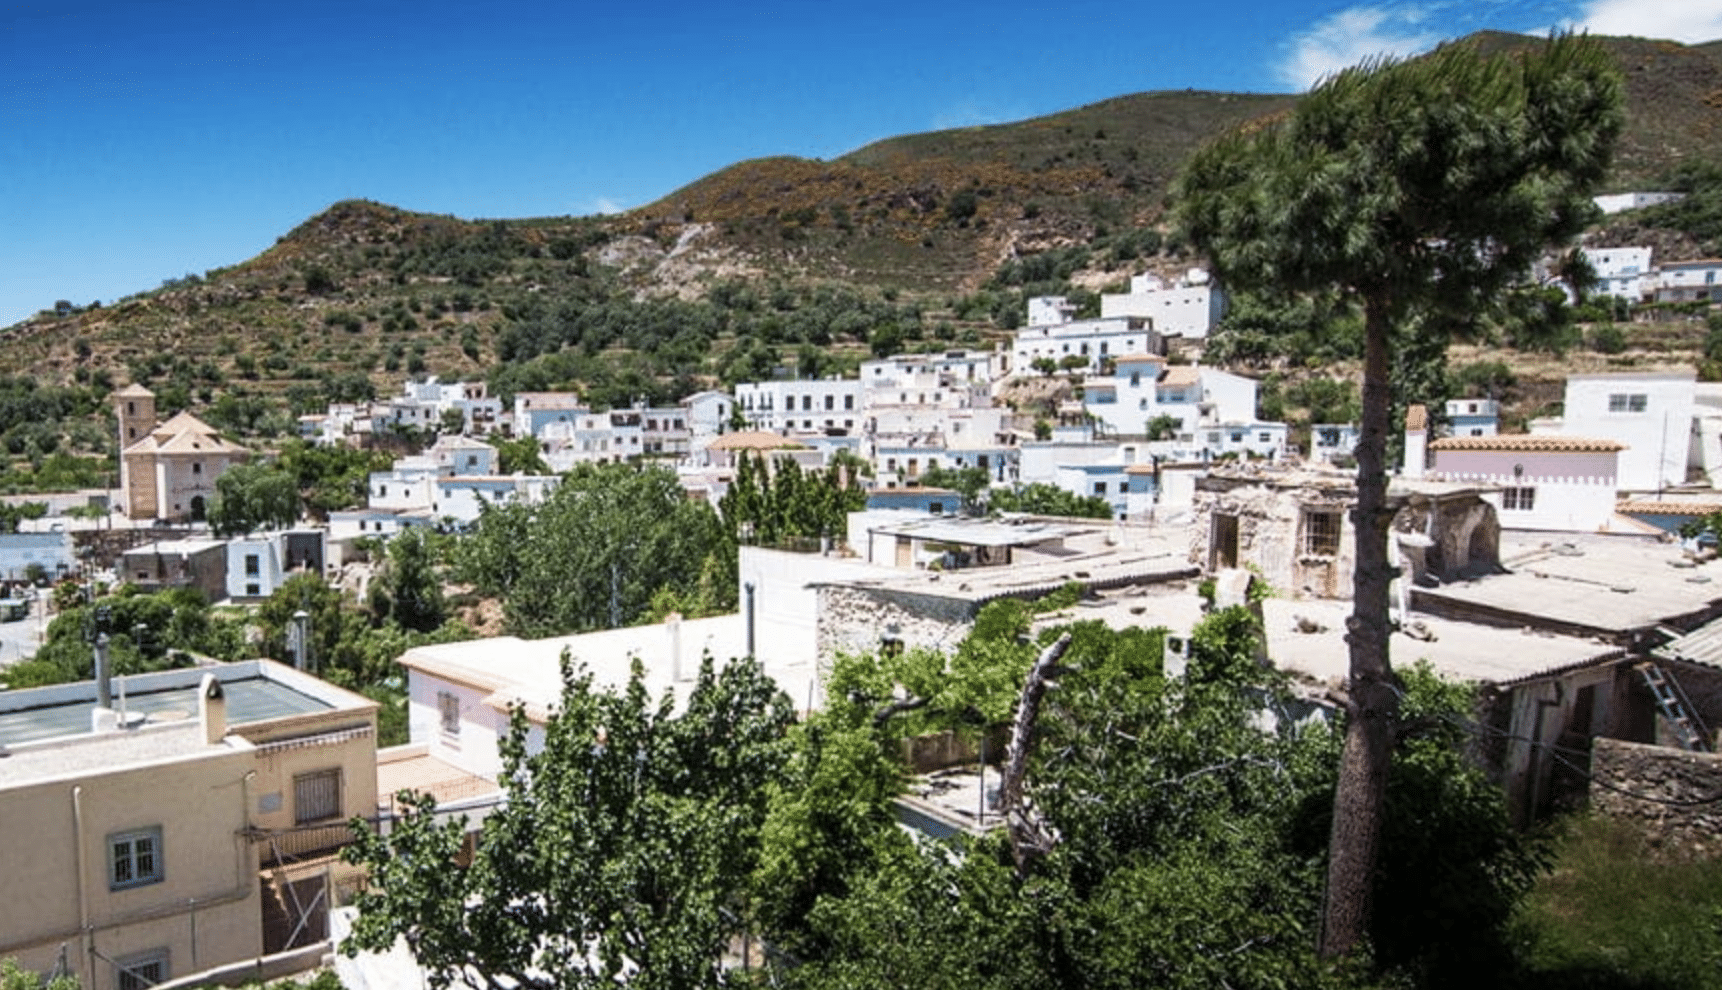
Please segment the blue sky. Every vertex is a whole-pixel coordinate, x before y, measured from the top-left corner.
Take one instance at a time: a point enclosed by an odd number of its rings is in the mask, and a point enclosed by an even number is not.
[[[1187,88],[1265,92],[1300,91],[1327,72],[1377,53],[1408,54],[1481,28],[1540,33],[1558,25],[1695,42],[1722,38],[1722,0],[1446,0],[1361,5],[1310,0],[1260,0],[1218,8],[1158,1],[1041,3],[874,0],[870,3],[581,3],[312,0],[283,4],[198,0],[0,0],[0,326],[64,300],[109,302],[171,278],[245,260],[330,203],[357,196],[416,210],[473,218],[579,215],[640,206],[731,162],[778,153],[828,159],[889,135],[1022,119],[1133,92]]]

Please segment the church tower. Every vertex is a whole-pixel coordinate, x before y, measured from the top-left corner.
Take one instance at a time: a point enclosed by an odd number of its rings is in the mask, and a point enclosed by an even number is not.
[[[134,383],[112,394],[116,417],[120,470],[120,504],[129,515],[136,515],[136,509],[142,506],[147,513],[154,502],[154,469],[149,463],[134,464],[135,458],[126,458],[125,451],[150,434],[157,424],[154,393],[140,384]],[[143,471],[150,477],[135,479],[131,476],[135,469]]]

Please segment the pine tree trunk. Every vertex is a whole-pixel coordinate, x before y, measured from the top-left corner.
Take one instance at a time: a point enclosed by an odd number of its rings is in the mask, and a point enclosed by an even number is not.
[[[1325,902],[1319,953],[1328,958],[1348,953],[1367,935],[1372,887],[1381,828],[1398,695],[1392,684],[1389,657],[1389,587],[1394,574],[1388,560],[1387,541],[1391,517],[1386,498],[1387,480],[1385,457],[1390,407],[1387,304],[1382,297],[1365,299],[1366,347],[1362,401],[1362,434],[1357,445],[1357,499],[1352,518],[1355,536],[1354,610],[1348,622],[1350,708],[1335,798]]]

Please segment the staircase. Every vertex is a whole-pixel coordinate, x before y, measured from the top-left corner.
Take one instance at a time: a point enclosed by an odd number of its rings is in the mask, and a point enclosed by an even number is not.
[[[1671,674],[1665,671],[1656,663],[1647,661],[1636,666],[1656,701],[1658,708],[1672,727],[1682,748],[1689,751],[1700,752],[1708,750],[1704,728],[1692,711],[1691,704]]]

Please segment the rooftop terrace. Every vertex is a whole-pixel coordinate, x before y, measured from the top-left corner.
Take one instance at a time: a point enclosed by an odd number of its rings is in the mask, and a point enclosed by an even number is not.
[[[226,692],[228,725],[237,726],[334,710],[345,693],[308,675],[269,661],[249,661],[115,678],[113,690],[114,710],[142,716],[150,723],[185,721],[197,717],[197,691],[204,672],[215,673]],[[13,747],[45,740],[92,734],[93,712],[97,705],[97,688],[94,680],[41,688],[0,692],[0,747]]]

